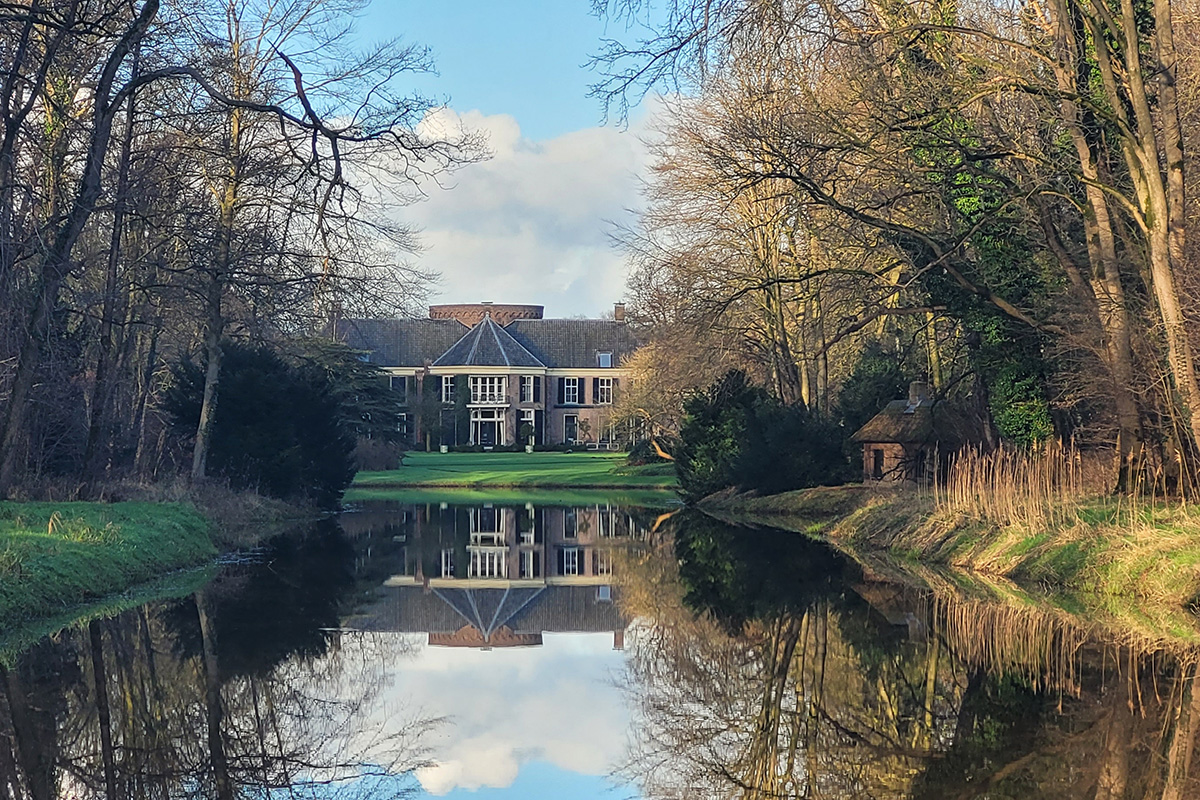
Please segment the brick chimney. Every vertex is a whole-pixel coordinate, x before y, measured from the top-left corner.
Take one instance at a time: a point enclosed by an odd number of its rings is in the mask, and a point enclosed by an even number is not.
[[[616,322],[624,322],[626,319],[625,305],[623,302],[614,303],[614,308],[613,317]]]
[[[915,407],[924,401],[926,402],[930,400],[928,383],[921,381],[915,381],[910,383],[909,392],[908,405]]]

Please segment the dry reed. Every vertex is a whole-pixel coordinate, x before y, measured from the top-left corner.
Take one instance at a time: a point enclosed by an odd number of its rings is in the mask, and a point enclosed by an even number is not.
[[[1083,500],[1109,494],[1112,488],[1108,477],[1112,471],[1099,456],[1086,456],[1072,446],[1053,441],[1040,450],[1021,450],[1002,448],[992,452],[969,449],[962,451],[953,458],[945,475],[935,477],[932,490],[938,511],[957,513],[1003,526],[1020,525],[1032,530],[1043,530],[1053,525],[1072,521],[1077,507]]]

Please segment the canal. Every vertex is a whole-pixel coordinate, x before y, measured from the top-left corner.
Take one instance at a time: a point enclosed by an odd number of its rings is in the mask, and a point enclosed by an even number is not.
[[[1200,727],[1199,648],[1185,635],[1161,638],[1104,628],[1017,592],[981,588],[965,576],[937,575],[886,560],[861,562],[797,534],[732,526],[700,515],[575,496],[558,503],[458,502],[450,495],[438,503],[368,502],[220,564],[210,581],[182,575],[178,595],[65,630],[0,659],[0,800],[67,798],[647,798],[1050,798],[1172,800],[1200,797],[1193,757]]]

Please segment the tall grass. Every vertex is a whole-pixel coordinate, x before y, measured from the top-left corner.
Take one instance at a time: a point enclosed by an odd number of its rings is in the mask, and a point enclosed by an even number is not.
[[[1079,504],[1088,499],[1111,494],[1113,469],[1111,458],[1098,454],[1083,454],[1072,446],[1053,441],[1040,450],[1018,450],[1005,447],[988,453],[970,447],[954,456],[946,473],[935,478],[932,489],[938,511],[952,512],[1001,525],[1020,525],[1036,530],[1071,521]]]

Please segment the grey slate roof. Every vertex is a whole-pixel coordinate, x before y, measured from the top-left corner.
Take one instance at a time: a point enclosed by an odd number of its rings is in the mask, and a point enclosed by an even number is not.
[[[541,320],[515,320],[505,329],[549,368],[597,368],[597,352],[611,352],[613,356],[613,367],[621,366],[622,360],[636,349],[636,343],[626,323],[609,320],[590,319],[585,320],[545,319]]]
[[[476,588],[472,589],[444,588],[427,592],[422,586],[383,587],[381,597],[350,622],[354,627],[365,630],[409,632],[452,632],[469,623],[485,631],[505,624],[518,633],[563,632],[597,632],[624,629],[627,625],[613,602],[597,602],[597,588],[593,585],[571,586],[560,585],[532,588]]]
[[[422,367],[428,361],[436,359],[460,340],[467,328],[457,320],[411,319],[383,320],[357,319],[340,321],[337,325],[337,336],[351,347],[369,352],[368,361],[383,366]]]
[[[488,316],[433,362],[437,366],[494,366],[517,367],[540,367],[547,366]]]
[[[598,352],[612,352],[612,367],[620,367],[637,345],[626,323],[599,319],[570,320],[566,319],[515,320],[504,328],[489,318],[469,330],[455,319],[424,319],[391,320],[344,320],[337,323],[336,336],[352,347],[369,352],[369,362],[383,366],[422,367],[428,362],[443,366],[496,366],[596,369]]]

